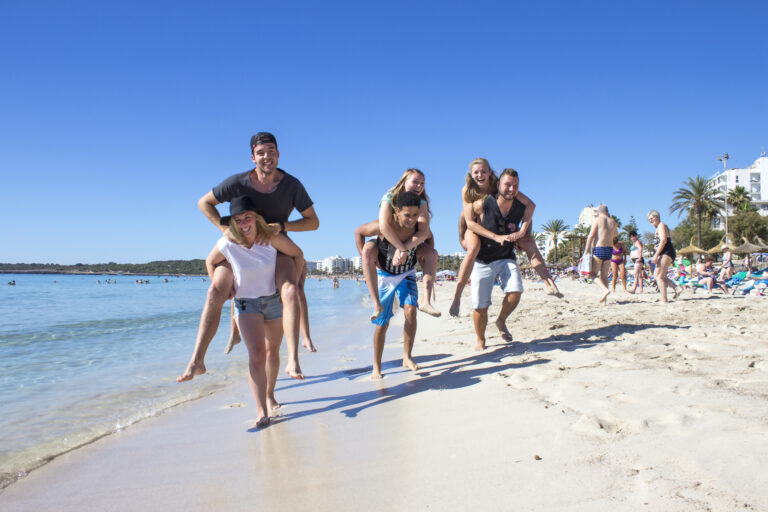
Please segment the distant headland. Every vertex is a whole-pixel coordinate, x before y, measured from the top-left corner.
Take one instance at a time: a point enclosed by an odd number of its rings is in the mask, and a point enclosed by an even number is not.
[[[65,265],[49,263],[0,263],[0,273],[6,274],[11,273],[42,274],[103,274],[126,275],[206,275],[205,261],[201,259],[194,259],[190,260],[174,260],[154,261],[146,263],[135,264],[115,263],[115,262],[91,264],[78,263],[73,265]]]

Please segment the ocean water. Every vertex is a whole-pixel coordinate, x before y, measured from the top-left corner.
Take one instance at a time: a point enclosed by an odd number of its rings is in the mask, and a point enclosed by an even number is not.
[[[198,277],[3,274],[0,290],[0,475],[0,489],[59,454],[69,451],[185,401],[192,400],[246,379],[248,353],[240,343],[230,355],[223,354],[229,331],[229,303],[224,308],[221,325],[206,355],[207,374],[181,385],[174,380],[185,368],[191,354],[208,282]],[[371,334],[365,285],[342,279],[339,289],[334,289],[330,280],[308,279],[305,289],[309,303],[312,337],[321,352],[301,357],[304,372],[311,375],[313,364],[332,359],[334,351]],[[137,279],[149,280],[149,284],[137,284]],[[15,278],[16,286],[5,285]]]

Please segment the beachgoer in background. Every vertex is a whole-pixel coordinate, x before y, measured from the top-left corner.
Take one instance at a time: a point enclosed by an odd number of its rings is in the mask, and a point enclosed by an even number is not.
[[[644,275],[643,245],[636,231],[632,230],[629,235],[632,244],[632,248],[630,252],[630,259],[634,266],[634,279],[633,288],[628,292],[634,294],[639,289],[639,293],[643,293],[643,273]]]
[[[379,217],[377,221],[369,222],[365,231],[379,231],[386,240],[396,249],[395,262],[398,265],[402,263],[411,249],[415,247],[417,260],[423,269],[422,300],[419,310],[432,316],[438,317],[442,315],[431,303],[434,287],[435,275],[437,271],[438,254],[434,247],[434,239],[429,229],[431,214],[428,197],[425,190],[425,174],[418,169],[412,168],[406,170],[394,187],[386,192],[379,204]],[[410,240],[402,241],[395,236],[394,221],[394,205],[399,195],[404,192],[413,192],[421,198],[419,213],[419,225],[417,233]],[[373,240],[365,243],[361,252],[363,274],[367,283],[373,307],[372,319],[377,317],[382,310],[377,287],[376,272],[376,264],[378,256],[378,250]]]
[[[249,197],[233,198],[230,204],[230,216],[221,219],[222,226],[229,226],[206,259],[206,267],[212,280],[215,268],[226,259],[233,273],[235,294],[234,300],[236,320],[249,355],[249,383],[257,405],[259,418],[255,426],[260,429],[270,423],[269,412],[279,406],[274,393],[280,363],[279,350],[283,335],[282,319],[283,309],[275,283],[277,251],[292,258],[297,272],[304,268],[304,260],[300,249],[283,234],[274,234],[272,229],[255,210],[255,206]],[[258,243],[257,238],[270,240],[265,244]]]
[[[376,271],[379,312],[371,317],[371,322],[376,325],[373,338],[374,346],[374,359],[371,377],[376,380],[382,379],[381,364],[386,334],[390,320],[393,316],[394,300],[396,295],[404,312],[403,342],[404,346],[403,366],[414,371],[419,367],[412,358],[412,353],[417,325],[418,293],[416,282],[415,269],[417,246],[412,246],[402,260],[400,252],[382,233],[378,220],[358,227],[355,231],[355,242],[359,252],[362,253],[366,244],[365,237],[376,236],[375,245],[377,249]],[[398,194],[394,200],[394,221],[390,226],[391,232],[401,243],[413,239],[419,229],[421,198],[417,193],[405,191]]]
[[[266,132],[258,132],[250,140],[251,158],[255,165],[252,170],[231,176],[215,187],[198,201],[198,206],[208,219],[223,232],[226,228],[220,226],[220,216],[215,205],[242,196],[250,197],[255,206],[257,213],[263,217],[272,230],[256,240],[260,244],[268,242],[272,236],[290,231],[310,231],[318,228],[319,221],[313,207],[313,203],[300,181],[278,167],[279,153],[275,136]],[[276,266],[277,284],[283,304],[283,323],[288,351],[288,363],[285,371],[293,378],[304,379],[298,357],[299,330],[301,325],[304,348],[315,351],[309,332],[307,304],[303,289],[306,276],[306,268],[297,273],[295,263],[290,256],[278,253]],[[217,330],[223,305],[233,294],[234,278],[232,270],[228,263],[222,262],[211,276],[211,281],[199,326],[192,358],[179,382],[186,381],[205,373],[204,357],[207,349]],[[240,339],[233,330],[226,352]],[[303,218],[292,221],[287,219],[295,208]]]
[[[506,325],[506,320],[518,305],[523,291],[522,277],[516,261],[515,244],[527,231],[530,220],[530,208],[517,199],[519,183],[518,173],[511,169],[505,169],[500,176],[498,184],[498,192],[476,200],[472,204],[471,219],[477,218],[481,222],[469,224],[469,228],[479,235],[480,244],[471,274],[471,282],[473,313],[473,319],[477,340],[475,350],[484,350],[486,346],[485,332],[488,320],[488,309],[491,304],[492,289],[497,279],[499,279],[504,296],[499,314],[495,323],[503,339],[509,342],[513,339]],[[517,228],[522,220],[522,226]]]
[[[497,193],[498,179],[485,158],[478,158],[470,163],[469,170],[465,178],[465,184],[462,190],[462,212],[459,219],[459,241],[463,249],[467,252],[460,266],[454,297],[449,312],[453,316],[459,316],[461,295],[469,279],[480,245],[480,240],[474,230],[468,229],[470,225],[478,226],[474,213],[474,203],[488,195],[493,195]],[[547,294],[563,297],[550,273],[531,234],[532,216],[536,205],[526,195],[518,191],[516,196],[517,200],[530,207],[531,222],[528,229],[521,238],[517,240],[516,246],[525,252],[532,266],[543,280],[547,288]]]
[[[676,253],[670,238],[669,230],[665,223],[660,221],[660,213],[656,210],[650,210],[647,216],[649,222],[656,228],[654,240],[655,246],[655,253],[651,260],[656,266],[654,272],[655,280],[659,288],[662,303],[667,303],[667,286],[671,286],[674,290],[674,298],[676,299],[683,289],[678,286],[668,277],[667,272],[670,266],[675,261]]]
[[[732,254],[728,246],[724,244],[720,247],[723,252],[723,258],[719,276],[719,281],[726,281],[732,277],[733,277],[733,271],[734,265],[732,259]]]
[[[627,283],[624,253],[624,244],[619,239],[617,235],[612,241],[612,246],[611,269],[613,277],[611,287],[612,292],[615,293],[616,282],[620,278],[623,284],[625,293],[627,290]]]
[[[724,283],[717,281],[717,275],[711,267],[711,261],[705,261],[705,257],[702,255],[696,267],[696,272],[698,276],[698,283],[707,288],[708,294],[712,296],[712,291],[715,285],[722,289],[727,296],[728,290]]]
[[[602,204],[597,207],[598,216],[593,223],[585,245],[585,254],[592,252],[592,269],[590,276],[594,278],[599,277],[593,281],[601,288],[603,294],[597,303],[607,304],[607,298],[610,293],[607,282],[607,277],[610,266],[610,262],[613,251],[613,246],[612,242],[617,235],[617,227],[616,223],[609,215],[607,206]]]

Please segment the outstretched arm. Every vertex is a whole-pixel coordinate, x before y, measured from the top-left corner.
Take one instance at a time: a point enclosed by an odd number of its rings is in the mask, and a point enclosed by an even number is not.
[[[360,253],[362,257],[362,251],[366,236],[367,237],[377,236],[380,234],[379,229],[379,221],[377,220],[372,221],[357,227],[355,230],[355,243],[359,253]]]

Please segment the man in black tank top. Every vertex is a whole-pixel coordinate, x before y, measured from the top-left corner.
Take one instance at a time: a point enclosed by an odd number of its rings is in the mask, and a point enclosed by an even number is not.
[[[418,306],[418,294],[414,266],[416,262],[416,246],[410,250],[404,263],[397,265],[392,264],[396,249],[380,234],[378,220],[358,227],[355,231],[356,246],[361,254],[367,236],[377,236],[376,243],[378,251],[377,265],[378,295],[382,308],[373,312],[370,319],[376,326],[374,333],[374,360],[372,374],[373,379],[381,379],[381,362],[386,333],[390,320],[394,315],[393,311],[395,295],[404,311],[405,319],[403,333],[404,347],[403,366],[414,371],[419,368],[411,356],[415,337]],[[402,192],[398,197],[395,205],[395,221],[392,226],[399,239],[403,242],[410,239],[416,231],[421,198],[413,192]]]
[[[519,178],[517,172],[512,169],[505,169],[499,179],[497,195],[488,196],[475,202],[473,206],[480,219],[481,230],[477,233],[480,237],[481,245],[471,276],[472,301],[474,310],[473,317],[477,339],[476,350],[482,350],[486,347],[485,334],[488,319],[487,312],[491,302],[491,295],[494,283],[499,279],[505,295],[496,325],[505,341],[512,341],[512,337],[506,326],[506,320],[518,304],[523,290],[521,274],[516,262],[515,249],[515,241],[525,235],[530,224],[531,212],[516,197],[519,187]]]

